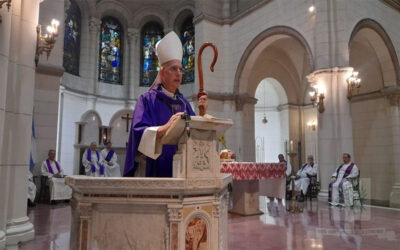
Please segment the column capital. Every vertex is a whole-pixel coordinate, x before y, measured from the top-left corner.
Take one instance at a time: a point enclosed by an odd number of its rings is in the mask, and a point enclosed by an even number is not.
[[[169,32],[173,31],[173,28],[171,27],[168,27],[164,28],[163,32],[164,30],[164,34],[168,34]]]
[[[400,107],[400,94],[398,91],[397,93],[389,94],[387,97],[391,106],[395,106]]]
[[[137,44],[138,38],[139,40],[140,33],[138,29],[136,28],[128,28],[127,35],[129,45],[130,44],[132,43]]]
[[[308,75],[306,77],[311,86],[317,84],[318,78],[320,76],[328,74],[343,74],[341,73],[347,74],[351,73],[354,69],[351,67],[340,67],[342,68],[336,67],[332,67],[334,68],[328,68],[320,69],[316,70]]]
[[[101,20],[95,17],[90,17],[88,23],[89,27],[89,31],[92,32],[99,32],[100,30]]]
[[[64,0],[64,9],[67,10],[68,10],[71,4],[70,0]]]

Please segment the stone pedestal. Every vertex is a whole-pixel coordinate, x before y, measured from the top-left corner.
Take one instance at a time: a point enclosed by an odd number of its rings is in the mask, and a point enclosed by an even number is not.
[[[228,174],[221,174],[219,160],[216,150],[216,141],[219,135],[232,125],[231,120],[207,119],[193,116],[189,127],[190,135],[188,136],[184,120],[177,120],[163,138],[162,142],[166,144],[178,144],[178,151],[174,157],[173,170],[173,178],[99,178],[79,176],[66,177],[66,183],[73,189],[71,239],[70,249],[161,249],[173,250],[196,249],[223,250],[227,249],[227,227],[229,194],[226,187],[232,180],[232,176]]]
[[[234,191],[232,192],[233,206],[230,212],[242,215],[250,215],[263,214],[259,209],[259,180],[242,180],[240,181],[233,181],[233,187]]]
[[[123,249],[127,247],[131,249],[169,249],[173,250],[185,249],[185,244],[198,245],[206,245],[208,249],[227,249],[227,211],[228,199],[227,186],[231,179],[231,175],[224,175],[220,177],[207,180],[202,180],[178,178],[98,178],[78,176],[67,177],[67,184],[71,186],[74,191],[72,202],[72,216],[70,249]]]

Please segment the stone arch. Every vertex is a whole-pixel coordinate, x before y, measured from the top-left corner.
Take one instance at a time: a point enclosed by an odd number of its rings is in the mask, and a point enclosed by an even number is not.
[[[152,8],[146,7],[138,10],[134,13],[134,17],[131,20],[131,26],[135,28],[140,32],[145,25],[150,22],[156,22],[160,24],[163,28],[164,30],[169,27],[168,23],[169,24],[166,11],[158,8]]]
[[[98,112],[94,110],[89,110],[82,114],[81,119],[80,121],[85,123],[83,131],[83,138],[82,140],[84,145],[88,145],[93,141],[97,142],[99,146],[101,141],[99,137],[99,132],[100,134],[99,128],[103,125],[102,120]]]
[[[178,34],[181,32],[181,28],[186,19],[190,17],[194,17],[194,12],[193,8],[189,7],[183,7],[185,8],[181,8],[171,19],[170,22],[171,22],[170,26],[173,27],[174,31]]]
[[[100,2],[96,6],[96,17],[97,17],[101,20],[103,17],[110,16],[118,20],[121,24],[123,28],[125,35],[127,32],[127,30],[129,26],[129,17],[133,15],[132,14],[129,10],[129,8],[122,3],[118,1],[112,0],[108,0]]]
[[[94,114],[98,119],[99,120],[99,124],[100,126],[103,125],[101,117],[97,111],[92,109],[90,110],[89,110],[82,114],[80,120],[81,122],[85,120],[90,114]]]
[[[308,72],[304,72],[304,76],[314,70],[314,62],[312,53],[311,49],[306,40],[298,31],[290,27],[286,26],[275,26],[270,28],[269,28],[262,32],[253,39],[247,47],[242,56],[238,64],[234,80],[234,89],[233,91],[236,97],[243,94],[247,94],[251,96],[251,93],[246,93],[246,89],[244,85],[248,84],[247,80],[249,72],[254,65],[256,58],[259,53],[270,45],[275,41],[284,37],[293,39],[295,41],[305,50],[306,56],[304,59],[304,63],[308,64],[309,66]],[[264,76],[259,79],[267,77],[277,77],[271,76]],[[289,87],[284,85],[285,91]],[[294,98],[289,98],[289,102]],[[300,102],[300,97],[297,102]],[[303,78],[304,82],[307,81]],[[281,80],[282,84],[284,84]]]
[[[133,114],[133,110],[132,109],[124,108],[125,109],[121,109],[117,111],[112,115],[110,120],[109,122],[109,126],[111,126],[114,121],[119,118],[119,116],[124,114],[127,113]]]
[[[354,27],[350,37],[348,45],[349,47],[349,58],[354,51],[354,43],[358,43],[360,47],[364,46],[365,49],[369,48],[373,50],[375,56],[380,67],[380,72],[382,76],[383,86],[379,86],[382,87],[396,85],[400,85],[400,69],[399,62],[396,51],[391,40],[389,36],[385,30],[379,23],[372,19],[367,18],[359,21]],[[352,62],[352,58],[350,58],[350,67]]]
[[[241,134],[241,142],[243,145],[240,149],[240,154],[245,161],[255,161],[255,138],[254,134],[255,130],[255,100],[254,96],[257,87],[264,78],[274,78],[282,85],[288,99],[288,104],[284,106],[289,110],[289,120],[285,123],[296,124],[289,127],[289,138],[295,140],[301,141],[301,114],[299,106],[304,106],[304,100],[305,90],[309,85],[306,76],[314,70],[314,64],[312,52],[305,38],[296,30],[287,26],[275,26],[265,30],[256,36],[249,44],[243,53],[237,67],[234,82],[234,93],[238,115],[238,123],[246,133]]]
[[[109,122],[108,126],[110,127],[111,131],[111,137],[110,139],[114,146],[121,147],[123,147],[126,143],[129,137],[129,133],[131,125],[131,120],[127,125],[127,120],[122,119],[122,116],[126,116],[127,113],[131,118],[133,115],[133,109],[124,108],[115,112],[112,116]],[[128,128],[127,130],[125,129]]]

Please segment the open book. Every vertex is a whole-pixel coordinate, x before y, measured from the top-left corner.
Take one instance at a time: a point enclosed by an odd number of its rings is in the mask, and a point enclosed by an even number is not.
[[[217,118],[209,116],[207,117],[195,116],[191,116],[191,119],[189,125],[191,129],[212,130],[216,130],[217,138],[221,135],[223,135],[226,130],[233,125],[232,119],[225,119]],[[173,145],[177,145],[179,141],[185,130],[185,119],[179,119],[174,121],[174,122],[161,139],[161,144]]]

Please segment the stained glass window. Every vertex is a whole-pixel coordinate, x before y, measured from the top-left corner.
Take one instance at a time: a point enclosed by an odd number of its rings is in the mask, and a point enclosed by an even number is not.
[[[182,61],[183,71],[182,84],[193,82],[194,82],[195,55],[195,33],[193,23],[193,17],[188,17],[185,21],[182,26],[181,33],[181,38],[183,46],[183,57]]]
[[[63,66],[66,72],[76,75],[79,75],[80,46],[80,41],[81,19],[81,13],[79,8],[75,0],[71,0],[69,9],[66,11],[65,22],[64,48],[63,59]]]
[[[164,35],[162,26],[154,22],[152,22],[145,25],[142,30],[141,37],[141,47],[142,45],[141,51],[142,55],[141,56],[142,60],[141,65],[141,79],[140,86],[150,86],[155,79],[160,68],[160,66],[156,52],[156,43],[161,40]]]
[[[122,51],[123,31],[121,24],[114,18],[110,17],[106,17],[102,19],[100,31],[100,45],[99,68],[99,80],[103,82],[117,84],[122,84],[122,59],[123,55]]]

